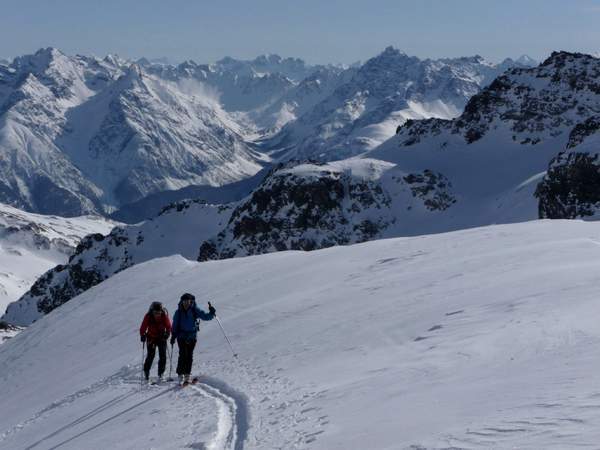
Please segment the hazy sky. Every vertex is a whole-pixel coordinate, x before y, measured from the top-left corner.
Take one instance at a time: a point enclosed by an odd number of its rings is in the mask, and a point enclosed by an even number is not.
[[[226,55],[241,58],[250,58],[262,53],[275,53],[285,56],[297,56],[314,63],[333,62],[348,63],[369,58],[390,44],[412,55],[424,57],[459,56],[479,54],[495,62],[507,56],[516,57],[524,53],[541,60],[553,50],[570,50],[594,53],[600,51],[600,0],[292,0],[0,0],[0,57],[9,57],[32,52],[41,47],[54,46],[69,54],[81,53],[102,56],[112,52],[128,58],[169,56],[174,60],[194,59],[199,62],[212,62]]]

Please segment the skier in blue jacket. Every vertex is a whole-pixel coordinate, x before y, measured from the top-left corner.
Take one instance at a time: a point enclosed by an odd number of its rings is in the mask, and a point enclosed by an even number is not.
[[[196,344],[198,327],[197,320],[212,320],[215,316],[215,307],[209,306],[209,314],[198,307],[195,302],[195,298],[192,294],[186,293],[182,295],[173,319],[171,335],[171,346],[177,340],[179,351],[177,367],[176,371],[179,377],[179,382],[186,384],[189,382],[193,361],[193,352]]]

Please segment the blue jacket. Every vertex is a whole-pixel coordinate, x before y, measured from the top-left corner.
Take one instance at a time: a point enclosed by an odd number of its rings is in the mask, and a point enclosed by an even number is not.
[[[213,319],[214,315],[203,311],[198,307],[194,301],[186,311],[183,307],[181,300],[173,317],[172,330],[172,337],[188,341],[196,340],[197,333],[196,320],[198,319],[207,321]]]

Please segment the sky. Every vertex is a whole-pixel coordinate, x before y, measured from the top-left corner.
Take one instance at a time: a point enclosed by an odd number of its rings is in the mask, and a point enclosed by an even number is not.
[[[225,56],[247,59],[266,53],[300,57],[312,63],[349,63],[366,60],[391,45],[411,55],[436,58],[479,54],[492,61],[526,54],[536,59],[543,59],[555,49],[596,53],[600,51],[600,0],[325,0],[63,0],[0,0],[0,59],[34,52],[41,47],[56,47],[68,54],[90,54],[101,56],[111,53],[128,58],[167,56],[175,62],[190,59],[200,62],[213,62]]]

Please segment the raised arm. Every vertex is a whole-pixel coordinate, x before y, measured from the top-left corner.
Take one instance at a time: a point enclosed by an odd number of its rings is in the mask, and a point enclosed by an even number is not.
[[[207,321],[211,320],[216,316],[212,313],[208,313],[199,308],[197,305],[194,305],[194,311],[195,317],[205,321]]]

